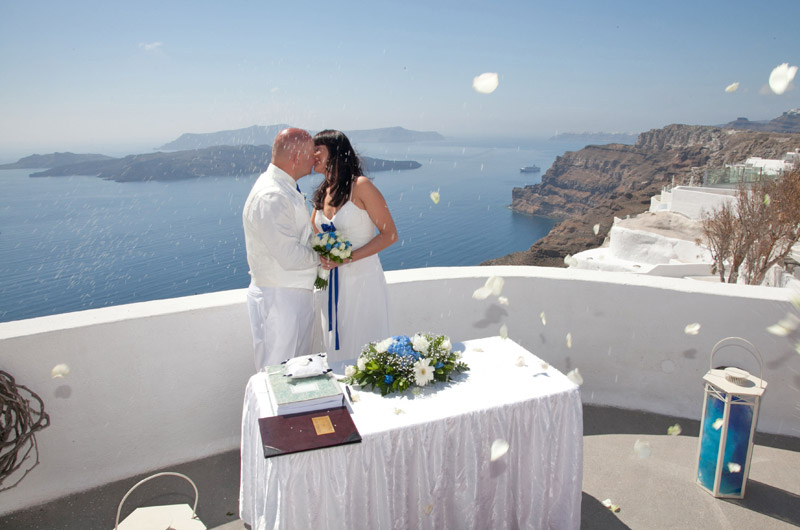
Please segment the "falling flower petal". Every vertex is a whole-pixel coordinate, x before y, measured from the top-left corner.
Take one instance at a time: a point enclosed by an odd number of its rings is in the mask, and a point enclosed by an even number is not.
[[[693,323],[685,326],[684,331],[685,334],[690,335],[697,335],[701,329],[701,325],[698,323]]]
[[[435,191],[430,193],[430,197],[434,204],[438,204],[440,201],[440,195],[438,191]]]
[[[790,331],[796,331],[800,325],[800,318],[791,313],[787,313],[785,318],[778,322],[778,325],[783,327]]]
[[[492,443],[491,450],[491,455],[490,460],[493,462],[504,456],[507,452],[509,448],[508,442],[502,439],[497,439]]]
[[[602,503],[604,506],[613,512],[616,513],[620,511],[620,507],[617,505],[613,504],[611,500],[609,499],[605,499]]]
[[[542,370],[546,370],[549,369],[549,365],[548,363],[543,361],[542,363],[541,361],[541,366],[540,364]]]
[[[483,300],[489,297],[492,293],[491,289],[484,286],[477,289],[473,292],[472,298],[478,300]]]
[[[473,89],[479,93],[486,94],[491,94],[498,86],[499,82],[497,73],[483,73],[473,79]]]
[[[433,504],[429,504],[425,509],[424,511],[425,515],[430,515],[430,514],[433,510],[434,506]]]
[[[572,348],[572,338],[571,333],[567,333],[566,338],[566,344],[568,348]]]
[[[721,418],[719,418],[712,423],[712,427],[716,430],[718,430],[722,427],[723,423],[723,419]]]
[[[564,263],[569,267],[577,267],[578,263],[577,259],[573,257],[574,256],[568,254],[564,259]]]
[[[541,312],[540,315],[541,320],[543,325],[546,325],[546,319],[545,312]]]
[[[353,403],[361,401],[360,400],[360,394],[356,391],[351,390],[350,395],[351,400]]]
[[[51,378],[62,378],[67,376],[70,372],[70,367],[66,364],[59,364],[54,366],[51,372]]]
[[[777,336],[788,336],[790,333],[792,331],[778,324],[775,324],[768,327],[767,330],[768,332]]]
[[[739,473],[741,470],[741,465],[737,463],[731,462],[730,461],[727,465],[728,469],[730,473]]]
[[[503,324],[500,328],[499,333],[501,337],[501,338],[506,339],[508,338],[508,329],[506,324]]]
[[[490,289],[492,294],[498,297],[502,291],[504,284],[504,278],[496,276],[492,276],[487,279],[484,287]]]
[[[394,412],[396,415],[405,414],[405,411],[399,408],[395,408],[394,411]]]
[[[790,301],[796,310],[800,311],[800,296],[794,295],[790,296]]]
[[[523,356],[518,356],[518,357],[515,362],[515,365],[519,367],[522,367],[527,366],[527,365]]]
[[[476,347],[472,348],[473,351],[477,352],[481,352],[485,351],[483,349],[478,347]]]
[[[637,439],[634,445],[634,449],[637,454],[639,458],[644,459],[648,458],[651,452],[651,448],[649,442],[643,441]]]
[[[774,93],[779,95],[785,92],[796,75],[798,68],[797,66],[789,66],[787,62],[782,64],[774,68],[771,73],[769,79],[769,84],[770,88]]]
[[[763,201],[764,205],[769,206],[771,203],[771,199],[768,193],[764,195],[764,199]]]
[[[584,381],[577,367],[565,375],[571,381],[578,386],[582,385]]]
[[[600,224],[595,224],[593,227],[593,231],[595,235],[598,235],[600,230]]]
[[[507,297],[501,296],[499,297],[498,298],[498,302],[502,305],[509,305],[509,301]]]
[[[681,434],[682,430],[680,424],[677,424],[670,426],[667,431],[667,434],[671,436],[677,436]]]
[[[732,93],[736,91],[739,87],[739,82],[734,82],[729,85],[725,88],[725,92],[728,93]]]

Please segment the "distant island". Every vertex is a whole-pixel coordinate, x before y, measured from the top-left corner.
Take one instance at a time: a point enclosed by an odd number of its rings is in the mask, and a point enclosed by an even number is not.
[[[32,173],[30,177],[45,177],[83,175],[121,182],[159,180],[176,180],[215,176],[238,176],[262,173],[271,161],[271,146],[240,145],[242,146],[219,146],[202,149],[181,151],[170,153],[159,152],[146,154],[130,155],[123,158],[105,157],[99,160],[92,160],[55,166],[43,171]],[[421,167],[420,163],[408,160],[394,161],[366,157],[362,157],[366,171],[371,172],[415,169]]]
[[[186,133],[174,140],[163,145],[157,150],[166,151],[190,150],[216,146],[261,145],[272,145],[274,139],[278,132],[291,126],[287,124],[276,124],[268,126],[261,126],[255,125],[247,128],[207,133]],[[383,143],[437,141],[445,139],[442,135],[436,132],[412,131],[399,126],[394,127],[361,130],[343,131],[354,144],[363,143],[378,142]],[[319,131],[308,131],[313,134]]]
[[[69,152],[61,153],[58,152],[44,155],[37,154],[31,155],[20,159],[14,163],[0,165],[0,169],[25,169],[48,168],[65,165],[96,161],[113,160],[112,157],[99,154],[77,154]]]
[[[751,130],[765,132],[794,133],[800,132],[800,108],[796,108],[785,112],[780,116],[771,120],[757,121],[751,121],[745,117],[740,117],[735,120],[720,126],[721,128],[744,130]]]
[[[592,132],[566,132],[554,136],[548,139],[552,141],[584,142],[587,144],[622,144],[631,145],[635,143],[639,134],[626,133]]]

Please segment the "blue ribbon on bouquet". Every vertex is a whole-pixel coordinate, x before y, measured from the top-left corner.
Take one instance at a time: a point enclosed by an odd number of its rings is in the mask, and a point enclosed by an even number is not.
[[[328,331],[333,331],[333,319],[335,319],[335,349],[339,350],[338,310],[338,299],[339,295],[338,276],[338,267],[331,270],[328,294]],[[328,233],[337,231],[332,221],[330,224],[325,223],[321,223],[321,227],[323,231]]]

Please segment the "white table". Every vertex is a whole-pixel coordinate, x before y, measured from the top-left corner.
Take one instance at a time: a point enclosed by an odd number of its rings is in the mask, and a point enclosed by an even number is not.
[[[255,530],[279,528],[314,529],[466,529],[485,530],[494,528],[579,529],[582,476],[582,410],[579,388],[553,367],[542,368],[542,361],[512,341],[495,337],[464,342],[464,359],[471,371],[454,376],[458,383],[428,385],[416,396],[410,391],[381,398],[379,391],[359,391],[360,400],[353,404],[353,418],[364,440],[360,443],[264,459],[257,418],[272,415],[263,373],[254,375],[247,384],[243,414],[241,459],[240,518]],[[508,452],[494,462],[490,461],[490,448],[497,438],[509,442]],[[521,356],[527,366],[516,366]]]

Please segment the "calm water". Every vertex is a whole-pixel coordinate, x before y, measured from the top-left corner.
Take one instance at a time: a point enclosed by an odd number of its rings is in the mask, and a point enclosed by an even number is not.
[[[198,179],[175,182],[116,183],[92,177],[28,178],[32,170],[0,170],[0,322],[106,306],[247,287],[249,281],[241,222],[241,207],[257,175]],[[558,154],[582,147],[545,141],[537,143],[471,141],[428,144],[365,144],[358,146],[364,155],[390,159],[414,159],[424,167],[410,171],[373,173],[374,181],[386,198],[398,228],[400,241],[380,254],[385,270],[437,266],[476,265],[485,260],[528,248],[550,230],[554,221],[512,213],[509,208],[512,187],[539,182],[540,174],[520,174],[519,167],[535,164],[546,170]],[[308,196],[322,177],[314,174],[299,181],[301,188]],[[428,195],[438,189],[442,200],[436,206]]]

